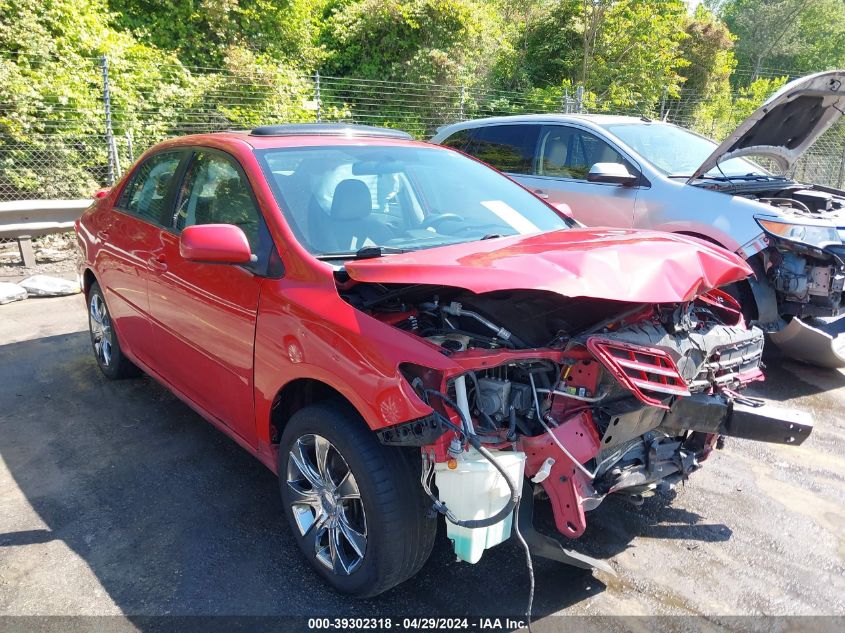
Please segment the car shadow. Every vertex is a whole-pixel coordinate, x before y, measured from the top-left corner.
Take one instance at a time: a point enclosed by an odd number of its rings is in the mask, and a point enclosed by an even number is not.
[[[325,587],[303,560],[284,520],[275,475],[150,378],[111,382],[102,378],[90,353],[87,332],[0,345],[0,455],[25,499],[47,527],[0,534],[0,549],[61,540],[85,562],[116,606],[140,628],[148,630],[149,616],[169,615],[336,616],[496,616],[521,618],[527,603],[528,579],[524,553],[513,540],[488,551],[477,565],[456,562],[442,523],[431,559],[414,579],[371,600],[348,599]],[[638,510],[612,498],[591,514],[589,532],[574,545],[584,553],[605,558],[625,550],[635,536],[712,540],[729,539],[727,527],[702,524],[699,516],[667,505],[672,496],[662,496]],[[534,613],[538,620],[604,591],[605,585],[590,572],[535,558],[536,595]],[[537,528],[553,534],[550,510],[538,512]]]
[[[845,371],[819,367],[793,360],[786,356],[771,341],[766,342],[763,358],[765,381],[751,384],[748,394],[776,401],[784,401],[796,398],[812,396],[845,386]]]

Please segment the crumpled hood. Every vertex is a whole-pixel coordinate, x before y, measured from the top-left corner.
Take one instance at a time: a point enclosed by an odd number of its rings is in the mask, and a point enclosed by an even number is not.
[[[370,259],[348,261],[344,267],[352,279],[362,282],[441,285],[463,288],[476,293],[521,289],[547,290],[568,297],[590,297],[642,303],[664,303],[685,302],[706,291],[747,277],[752,271],[743,260],[730,252],[697,239],[657,232],[614,229],[570,229],[525,236],[515,236],[465,243]]]
[[[692,182],[714,168],[719,163],[734,157],[753,155],[771,158],[784,174],[822,134],[841,117],[845,107],[845,69],[818,73],[794,80],[781,88],[729,135],[700,166],[687,182]]]

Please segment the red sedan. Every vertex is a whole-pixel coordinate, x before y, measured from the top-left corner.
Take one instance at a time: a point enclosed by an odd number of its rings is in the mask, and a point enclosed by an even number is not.
[[[696,240],[650,232],[574,228],[567,217],[492,168],[453,150],[414,141],[402,132],[361,126],[307,125],[258,128],[250,133],[223,133],[174,139],[150,149],[113,189],[100,196],[76,223],[93,349],[102,372],[111,379],[147,372],[277,473],[288,519],[308,560],[336,589],[359,596],[376,595],[416,574],[432,551],[437,513],[444,513],[457,556],[474,564],[485,550],[517,533],[535,554],[586,567],[610,568],[534,531],[530,516],[535,492],[546,491],[561,535],[573,539],[584,533],[586,514],[611,493],[634,499],[686,478],[706,459],[721,435],[800,444],[812,428],[806,417],[749,406],[735,391],[760,376],[761,332],[744,324],[737,304],[717,287],[736,282],[750,273],[745,263],[731,253]]]

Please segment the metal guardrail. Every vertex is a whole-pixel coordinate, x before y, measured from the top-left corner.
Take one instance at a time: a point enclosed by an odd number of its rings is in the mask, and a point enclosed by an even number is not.
[[[93,203],[91,199],[79,199],[75,200],[31,200],[4,202],[0,202],[0,238],[19,238],[25,236],[33,237],[72,230],[75,219],[79,218],[84,210]]]

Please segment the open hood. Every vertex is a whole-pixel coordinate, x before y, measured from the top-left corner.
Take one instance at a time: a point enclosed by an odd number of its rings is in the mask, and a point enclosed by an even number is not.
[[[688,182],[699,178],[722,162],[731,158],[751,155],[764,156],[773,160],[784,174],[798,159],[845,111],[845,70],[834,70],[815,74],[795,80],[782,87],[727,137],[694,173]]]
[[[345,268],[351,278],[361,282],[440,285],[462,288],[478,293],[523,289],[545,290],[569,297],[586,297],[641,303],[666,303],[685,302],[708,290],[743,279],[752,271],[741,258],[721,248],[696,239],[659,232],[612,229],[570,229],[525,236],[515,236],[465,243],[370,259],[348,261]]]

